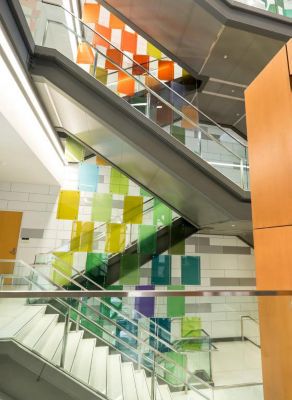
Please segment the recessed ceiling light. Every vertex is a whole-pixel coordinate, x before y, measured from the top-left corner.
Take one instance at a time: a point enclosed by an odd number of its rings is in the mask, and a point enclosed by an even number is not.
[[[156,105],[158,106],[155,108],[160,109],[164,106],[160,105]]]
[[[240,116],[240,113],[236,113],[236,116]]]
[[[224,59],[227,59],[228,57],[228,55],[224,55]]]
[[[237,225],[233,224],[230,226],[234,227]]]
[[[233,89],[230,91],[233,93],[236,91]]]

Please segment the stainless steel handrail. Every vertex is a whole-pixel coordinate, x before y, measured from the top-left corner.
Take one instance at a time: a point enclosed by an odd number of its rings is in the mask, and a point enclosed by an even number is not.
[[[241,317],[241,340],[244,341],[246,339],[253,344],[259,348],[261,348],[261,346],[257,343],[249,338],[244,336],[244,322],[243,324],[244,319],[249,320],[250,320],[255,323],[255,324],[259,326],[259,321],[252,317],[248,315],[244,315],[242,316]]]
[[[132,59],[129,55],[125,53],[106,38],[98,32],[93,29],[85,23],[77,16],[69,10],[64,7],[63,5],[50,2],[45,0],[41,0],[42,3],[47,5],[56,6],[62,9],[69,14],[75,19],[83,26],[84,26],[91,31],[96,35],[97,35],[113,48],[117,50],[121,53],[128,59],[150,76],[156,81],[163,86],[169,90],[183,101],[193,108],[199,113],[201,114],[207,119],[212,122],[212,124],[218,127],[222,131],[231,137],[231,135],[222,127],[215,121],[210,118],[210,117],[200,110],[193,104],[186,99],[163,82],[149,72],[143,65],[139,64]],[[236,141],[242,146],[247,148],[239,139],[232,137]],[[134,78],[131,74],[130,76]],[[52,21],[55,22],[57,21]]]

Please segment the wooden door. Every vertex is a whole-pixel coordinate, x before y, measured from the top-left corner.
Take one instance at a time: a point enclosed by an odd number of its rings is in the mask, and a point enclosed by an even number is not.
[[[14,260],[16,256],[21,223],[22,217],[22,212],[0,211],[0,259],[8,259]],[[0,262],[0,274],[6,274],[13,273],[14,266],[14,262],[8,263]]]

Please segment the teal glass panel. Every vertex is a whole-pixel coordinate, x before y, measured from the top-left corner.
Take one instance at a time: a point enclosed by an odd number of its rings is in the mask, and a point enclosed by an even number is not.
[[[121,257],[120,274],[119,283],[125,285],[135,285],[139,283],[140,270],[139,267],[139,255],[137,254],[123,254]]]
[[[172,213],[171,209],[164,204],[160,202],[161,201],[155,198],[154,200],[153,217],[153,224],[156,225],[167,225],[171,224],[172,220]]]
[[[79,189],[80,191],[91,192],[96,192],[97,188],[98,180],[99,169],[97,165],[93,164],[81,163],[79,167]]]
[[[198,256],[182,256],[181,259],[181,283],[185,285],[200,285],[201,283],[201,272],[200,257]]]
[[[169,285],[171,282],[171,256],[167,255],[158,255],[153,257],[152,262],[151,280],[151,284],[158,285]]]
[[[147,254],[155,254],[156,250],[157,238],[157,231],[156,226],[150,225],[140,225],[138,229],[138,248],[140,253]]]

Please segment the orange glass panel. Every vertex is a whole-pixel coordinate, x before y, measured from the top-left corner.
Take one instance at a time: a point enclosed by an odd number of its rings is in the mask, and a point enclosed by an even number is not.
[[[77,60],[77,64],[93,64],[94,62],[94,56],[92,48],[86,43],[81,43],[78,45]]]
[[[123,22],[117,17],[111,13],[110,16],[110,27],[113,29],[124,29],[125,25],[124,22]]]
[[[127,51],[134,54],[135,53],[137,52],[137,34],[126,31],[122,31],[121,45],[121,49],[124,51]]]
[[[100,9],[100,5],[99,4],[95,4],[87,3],[85,5],[84,3],[82,17],[83,22],[88,23],[94,23],[98,21]]]
[[[146,72],[144,70],[145,68],[148,72],[149,70],[149,56],[147,55],[134,55],[133,57],[134,61],[144,67],[142,68],[135,64],[133,64],[133,75],[142,75]]]
[[[107,51],[107,55],[111,60],[117,64],[117,65],[122,66],[123,56],[123,54],[119,51],[115,49],[108,49]],[[106,69],[119,70],[113,63],[108,60],[106,60],[105,67]]]
[[[155,90],[159,90],[162,86],[160,82],[153,77],[151,76],[146,76],[145,79],[145,85],[150,88]]]
[[[172,61],[159,60],[158,63],[158,77],[160,80],[171,81],[174,79],[174,62]]]
[[[187,120],[183,118],[181,123],[181,127],[184,128],[188,129],[192,129],[194,128],[197,123],[198,125],[199,116],[197,110],[191,106],[185,105],[187,106],[182,106],[182,113],[189,119]],[[189,120],[193,121],[193,124],[190,122],[189,121]]]
[[[102,166],[106,166],[109,165],[106,160],[102,158],[103,157],[97,155],[96,158],[96,165]]]
[[[111,29],[107,27],[103,26],[99,24],[95,24],[95,31],[99,33],[103,36],[110,41],[111,39]],[[93,46],[102,46],[106,48],[109,48],[110,46],[111,45],[99,36],[100,35],[94,34],[93,39]]]
[[[130,96],[134,95],[135,91],[135,82],[133,78],[132,78],[122,71],[119,71],[118,74],[118,84],[117,88],[118,92],[126,95]]]

